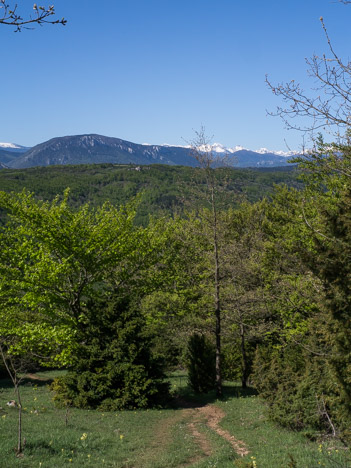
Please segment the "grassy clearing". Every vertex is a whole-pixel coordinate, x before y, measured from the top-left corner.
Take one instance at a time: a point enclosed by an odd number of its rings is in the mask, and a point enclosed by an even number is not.
[[[233,388],[230,394],[238,396],[217,403],[228,415],[222,420],[222,426],[240,439],[245,441],[250,451],[249,455],[242,460],[236,462],[233,466],[248,466],[244,464],[250,462],[253,466],[257,465],[258,468],[284,468],[289,467],[293,468],[334,467],[346,468],[351,466],[351,459],[349,453],[341,444],[331,440],[322,442],[310,442],[303,434],[278,427],[268,419],[264,405],[258,396],[250,394],[242,395],[239,388]]]
[[[242,458],[228,455],[218,458],[218,463],[214,465],[215,457],[211,461],[205,460],[195,466],[199,468],[214,466],[221,468],[237,467],[254,468],[312,468],[316,467],[339,468],[351,468],[351,454],[343,445],[332,440],[328,440],[321,442],[312,442],[302,434],[278,426],[268,419],[265,406],[260,397],[251,389],[244,391],[237,385],[227,383],[224,387],[224,397],[221,401],[216,399],[214,393],[199,397],[191,393],[185,386],[186,378],[182,382],[178,382],[179,392],[189,399],[204,404],[213,403],[222,408],[227,415],[221,422],[221,426],[232,434],[238,439],[244,441],[251,453],[247,456]],[[222,440],[223,450],[228,452],[228,443]]]
[[[8,387],[1,381],[0,405],[3,409],[0,419],[0,468],[6,468],[19,466],[28,467],[58,467],[69,466],[75,467],[90,466],[95,467],[176,466],[168,463],[168,451],[163,452],[168,444],[167,434],[159,431],[166,420],[173,419],[175,410],[148,410],[142,411],[108,412],[88,411],[72,409],[69,413],[67,427],[65,421],[65,410],[60,410],[54,407],[46,383],[28,378],[22,387],[22,398],[24,410],[23,431],[27,440],[24,458],[15,458],[13,449],[16,444],[17,409],[6,408],[6,401],[13,398],[13,392],[8,382]],[[184,448],[175,456],[179,463],[185,462],[191,449],[182,431],[175,428],[169,443],[175,442]],[[164,449],[159,454],[155,448],[155,441]],[[165,465],[158,465],[158,460],[164,460]],[[157,458],[157,464],[152,454],[153,449]]]
[[[186,377],[179,372],[171,377],[172,388],[185,399],[198,405],[215,404],[222,408],[227,415],[221,422],[222,427],[246,443],[250,451],[249,455],[243,458],[238,457],[229,443],[207,427],[205,419],[196,420],[197,437],[188,425],[194,422],[195,409],[184,407],[181,399],[173,409],[108,412],[89,411],[72,409],[69,413],[67,426],[65,420],[65,411],[54,408],[46,381],[26,379],[21,387],[24,410],[23,427],[24,435],[27,439],[24,457],[16,458],[14,454],[17,432],[17,410],[6,407],[6,402],[14,397],[9,381],[0,381],[0,468],[20,467],[35,468],[85,467],[157,468],[189,466],[199,468],[256,467],[260,468],[291,467],[306,468],[323,466],[330,467],[347,467],[351,465],[346,459],[347,453],[343,449],[327,450],[334,447],[327,443],[323,444],[321,453],[319,444],[310,442],[301,435],[277,427],[267,420],[262,402],[251,391],[243,395],[235,385],[225,386],[226,397],[221,401],[216,401],[213,393],[197,399],[186,387]],[[209,447],[211,455],[205,457],[198,438],[202,437]],[[45,372],[37,375],[46,379],[52,377],[53,373]]]

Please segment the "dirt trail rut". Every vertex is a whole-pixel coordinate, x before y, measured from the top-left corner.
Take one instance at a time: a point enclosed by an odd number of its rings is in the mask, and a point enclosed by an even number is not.
[[[226,415],[222,409],[213,404],[208,404],[202,407],[193,407],[186,401],[181,401],[182,406],[191,406],[181,411],[186,419],[190,419],[187,425],[194,438],[194,442],[199,446],[203,454],[201,458],[199,455],[196,460],[191,458],[185,466],[191,466],[194,462],[211,455],[213,451],[210,443],[205,433],[202,432],[198,429],[205,424],[209,428],[215,432],[221,437],[230,443],[235,452],[242,457],[250,453],[244,442],[236,438],[226,430],[219,426],[220,422]]]
[[[179,423],[185,423],[193,439],[193,443],[200,448],[197,454],[189,458],[177,468],[188,468],[212,455],[214,451],[207,434],[203,429],[206,425],[211,430],[230,443],[233,449],[239,456],[243,457],[250,452],[244,442],[236,438],[226,430],[220,426],[220,422],[226,415],[224,411],[214,404],[210,404],[200,407],[193,406],[190,402],[184,400],[178,399],[179,406],[183,408],[161,422],[154,433],[153,442],[146,451],[144,455],[145,467],[155,457],[155,453],[161,455],[172,441],[172,428]]]
[[[243,456],[248,455],[249,451],[244,442],[236,438],[227,431],[219,426],[220,421],[226,416],[225,412],[220,408],[211,404],[205,405],[207,406],[197,408],[197,411],[206,418],[206,425],[213,430],[220,436],[226,440],[230,443],[234,450],[238,455]]]

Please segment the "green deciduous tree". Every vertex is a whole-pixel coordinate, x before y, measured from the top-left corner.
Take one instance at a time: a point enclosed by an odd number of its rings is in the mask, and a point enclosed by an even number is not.
[[[136,227],[133,222],[135,214],[133,205],[117,208],[107,203],[94,211],[86,205],[75,211],[68,206],[68,191],[61,200],[57,197],[52,203],[36,201],[32,195],[25,192],[18,194],[6,194],[2,192],[0,196],[0,205],[8,214],[9,220],[1,232],[1,242],[4,247],[0,256],[1,280],[0,298],[5,306],[1,310],[2,317],[8,325],[7,330],[2,330],[4,336],[16,335],[19,339],[12,353],[35,349],[41,363],[49,362],[79,368],[81,364],[77,357],[86,343],[86,351],[107,353],[109,362],[119,357],[106,351],[113,346],[109,340],[104,351],[102,339],[96,346],[91,343],[94,328],[98,337],[99,325],[116,327],[118,316],[109,311],[109,298],[128,299],[138,309],[141,298],[155,287],[159,279],[152,272],[151,266],[160,260],[159,253],[164,239],[156,229]],[[146,359],[145,370],[140,378],[145,383],[150,377],[146,368],[153,365],[152,359]],[[100,366],[91,364],[89,371],[98,374]],[[25,311],[25,322],[19,320],[18,310]],[[142,335],[138,334],[141,348],[143,346]],[[99,320],[93,317],[99,313]],[[102,309],[98,313],[98,303]]]
[[[244,203],[235,209],[230,209],[226,212],[220,253],[222,261],[222,267],[221,276],[222,280],[223,324],[223,338],[226,343],[224,357],[226,375],[242,379],[242,387],[245,388],[251,371],[254,350],[257,344],[267,330],[269,322],[269,314],[266,307],[266,295],[264,289],[264,278],[262,264],[265,237],[263,226],[265,219],[264,211],[266,202],[254,205]]]

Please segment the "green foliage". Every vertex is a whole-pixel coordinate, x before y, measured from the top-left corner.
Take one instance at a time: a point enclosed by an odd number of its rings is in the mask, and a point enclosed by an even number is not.
[[[254,369],[254,384],[269,405],[270,416],[280,424],[295,430],[330,432],[330,427],[319,405],[319,399],[325,390],[325,384],[330,377],[325,360],[312,359],[302,353],[299,346],[290,345],[274,351],[268,348],[262,348],[257,352]]]
[[[191,387],[196,393],[206,393],[214,388],[215,384],[215,351],[213,345],[205,336],[195,333],[189,338],[187,360],[188,376],[188,380]]]
[[[348,429],[351,418],[351,341],[350,337],[351,325],[350,305],[351,299],[351,271],[349,259],[351,252],[351,217],[350,213],[351,203],[350,179],[346,183],[335,206],[326,206],[321,212],[324,226],[323,237],[314,232],[313,238],[316,256],[304,259],[323,284],[324,302],[324,309],[329,319],[328,328],[326,332],[331,351],[329,361],[339,385],[341,394],[338,411],[341,429],[347,431],[347,437],[351,437]]]
[[[165,403],[168,393],[168,384],[164,382],[164,375],[162,371],[162,363],[154,358],[151,351],[152,342],[146,327],[145,319],[129,300],[116,295],[102,301],[96,301],[87,305],[90,313],[90,320],[85,323],[83,328],[78,335],[77,349],[73,360],[72,369],[68,374],[54,383],[55,399],[58,403],[64,404],[68,402],[79,408],[98,408],[106,410],[116,410],[124,408],[143,408]]]
[[[205,338],[214,327],[213,309],[214,281],[211,211],[202,193],[194,200],[194,212],[181,211],[193,194],[191,187],[195,169],[156,166],[144,167],[138,172],[131,166],[98,165],[60,168],[45,168],[0,172],[6,190],[38,182],[36,195],[0,192],[0,208],[8,224],[1,227],[0,276],[0,334],[11,354],[19,357],[35,354],[49,358],[41,363],[69,366],[69,374],[54,383],[55,399],[63,405],[105,409],[144,407],[160,404],[168,393],[163,378],[161,361],[167,359],[169,370],[182,363],[188,352],[189,380],[195,392],[206,392],[213,388],[215,366],[212,346]],[[216,219],[222,335],[223,377],[247,381],[256,351],[252,380],[268,403],[270,416],[283,426],[304,431],[313,437],[317,434],[341,435],[350,441],[351,401],[350,279],[351,197],[348,149],[344,148],[344,157],[331,152],[321,143],[321,153],[304,161],[304,192],[286,187],[276,188],[273,198],[253,205],[238,202],[241,193],[251,200],[269,192],[276,173],[214,169],[218,189],[218,210]],[[72,197],[53,197],[64,184],[72,185]],[[102,201],[109,198],[119,205],[140,192],[137,201],[118,208]],[[281,178],[298,187],[291,172],[280,172]],[[205,182],[199,173],[199,191],[204,190]],[[37,196],[52,200],[37,202]],[[90,200],[92,207],[81,203]]]
[[[238,381],[242,379],[243,375],[243,361],[240,339],[234,336],[229,337],[224,336],[224,343],[222,347],[222,365],[223,379],[230,381]],[[253,341],[249,341],[246,345],[246,356],[248,368],[247,371],[247,377],[251,376],[253,361],[254,361],[256,344]]]
[[[350,440],[349,428],[351,419],[350,406],[350,331],[349,306],[351,298],[349,281],[350,219],[350,194],[349,149],[333,145],[329,148],[320,141],[320,152],[302,161],[305,190],[301,193],[281,187],[273,198],[273,203],[267,206],[267,222],[265,228],[268,235],[268,241],[265,246],[264,267],[266,274],[266,298],[270,297],[271,328],[265,340],[259,347],[255,361],[254,382],[269,404],[271,416],[281,424],[314,434],[322,432],[333,435],[342,435],[345,440]]]
[[[6,407],[5,402],[13,399],[13,391],[8,381],[0,380],[1,405],[4,410],[0,418],[0,468],[26,467],[31,468],[46,467],[63,468],[69,466],[75,468],[86,467],[120,467],[128,465],[146,468],[178,467],[193,463],[194,457],[199,457],[196,464],[202,468],[212,466],[230,468],[248,465],[254,460],[258,468],[289,467],[289,453],[293,456],[299,468],[324,466],[331,468],[351,466],[349,451],[335,441],[315,442],[307,440],[302,434],[279,427],[267,418],[264,402],[250,389],[244,392],[235,384],[224,386],[225,399],[213,401],[213,393],[200,396],[195,402],[198,407],[208,403],[218,406],[226,415],[219,425],[250,448],[250,453],[245,457],[236,456],[230,444],[207,427],[204,420],[199,420],[197,412],[187,409],[150,409],[130,411],[107,412],[70,408],[66,425],[66,409],[60,409],[53,405],[47,383],[63,371],[39,372],[35,378],[27,378],[21,386],[25,427],[27,440],[23,457],[15,457],[13,449],[13,434],[18,414],[16,409]],[[170,376],[172,387],[187,400],[195,395],[186,388],[186,375],[178,373]],[[190,423],[195,423],[196,427],[210,442],[212,454],[206,457],[190,431]]]
[[[93,206],[100,206],[107,201],[114,205],[125,204],[138,194],[142,192],[135,219],[136,224],[147,226],[150,216],[159,216],[172,214],[183,210],[194,197],[193,189],[194,177],[198,177],[196,169],[189,167],[176,167],[161,165],[141,166],[139,171],[132,165],[94,164],[96,165],[62,166],[40,167],[21,170],[0,170],[0,188],[7,192],[21,192],[24,188],[34,193],[37,198],[50,201],[70,186],[70,195],[69,202],[70,206],[77,208],[85,203],[89,203]],[[229,203],[237,205],[239,195],[251,201],[255,201],[272,192],[274,184],[285,182],[289,185],[299,186],[296,175],[292,168],[267,170],[233,169],[217,169],[222,187],[226,189],[219,195],[222,209]],[[204,180],[199,179],[199,191],[204,192]],[[0,220],[5,218],[0,211]],[[203,202],[196,202],[203,206]]]
[[[141,228],[134,225],[134,205],[118,209],[107,203],[95,210],[86,205],[75,211],[68,205],[68,191],[61,201],[58,196],[53,202],[37,202],[30,193],[8,194],[0,191],[0,205],[9,212],[9,221],[1,231],[1,239],[6,248],[0,252],[0,300],[2,304],[0,327],[1,337],[9,342],[8,349],[12,355],[36,355],[42,364],[70,366],[72,373],[65,385],[72,393],[64,396],[64,400],[82,406],[95,407],[102,404],[117,407],[145,406],[161,399],[161,394],[167,394],[167,387],[161,382],[163,375],[157,362],[151,357],[149,341],[140,329],[146,325],[137,309],[142,297],[159,286],[162,279],[153,266],[162,260],[162,247],[166,238],[157,227]],[[126,299],[134,297],[133,306],[121,306]]]

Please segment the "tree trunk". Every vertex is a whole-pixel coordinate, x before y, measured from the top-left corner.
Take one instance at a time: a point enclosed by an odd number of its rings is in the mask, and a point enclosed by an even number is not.
[[[242,322],[240,324],[241,350],[242,356],[242,387],[243,389],[247,388],[248,370],[248,366],[246,350],[245,332],[245,328]]]
[[[221,397],[222,395],[221,361],[221,319],[220,296],[219,264],[218,251],[217,226],[217,215],[214,196],[214,187],[212,187],[211,193],[211,197],[213,216],[213,238],[214,258],[215,300],[215,317],[216,323],[215,327],[216,345],[216,361],[215,365],[216,375],[216,391],[217,397]]]
[[[18,436],[17,451],[17,455],[21,454],[23,450],[22,441],[22,408],[20,392],[19,388],[19,384],[17,383],[16,387],[16,391],[18,406]]]
[[[12,370],[10,368],[3,348],[0,342],[0,352],[3,362],[10,377],[14,386],[15,393],[17,398],[19,414],[18,412],[18,436],[17,451],[17,455],[22,453],[23,449],[22,442],[22,410],[21,397],[20,393],[19,386],[21,380],[18,375],[16,368],[11,364]]]

